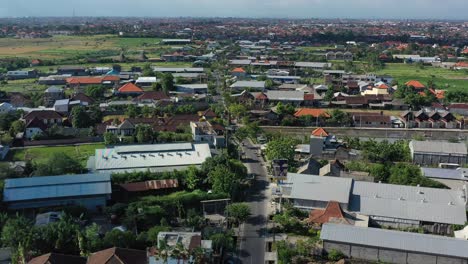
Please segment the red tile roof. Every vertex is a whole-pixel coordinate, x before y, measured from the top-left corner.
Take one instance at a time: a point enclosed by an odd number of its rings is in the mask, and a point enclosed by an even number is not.
[[[242,68],[236,68],[231,71],[234,73],[245,73],[246,71]]]
[[[87,264],[147,264],[147,255],[146,251],[130,249],[120,248],[115,247],[99,251],[94,253],[89,256]]]
[[[330,201],[327,206],[325,210],[314,210],[310,212],[308,220],[309,223],[314,223],[323,224],[329,222],[332,218],[336,218],[343,219],[346,221],[345,217],[339,203],[335,201]]]
[[[314,94],[304,94],[304,101],[313,101],[315,99]]]
[[[83,257],[71,255],[67,255],[55,253],[49,253],[37,257],[32,259],[27,263],[30,264],[58,264],[62,263],[73,264],[86,264],[87,260]]]
[[[409,87],[411,86],[417,89],[424,89],[425,87],[425,85],[424,85],[420,82],[416,80],[411,80],[404,84]]]
[[[309,115],[314,117],[318,117],[322,116],[327,117],[327,118],[331,116],[324,110],[320,109],[300,108],[294,115],[296,117],[306,116]]]
[[[145,91],[134,84],[132,83],[127,83],[118,89],[118,92],[121,93],[142,93]]]
[[[379,89],[389,89],[390,87],[389,86],[385,84],[382,84],[377,87]]]
[[[312,135],[318,137],[325,137],[329,136],[328,132],[322,128],[318,128],[314,130],[313,130],[311,134]]]
[[[57,112],[53,110],[38,110],[36,111],[32,111],[25,115],[24,118],[27,122],[31,121],[32,119],[36,118],[40,120],[49,119],[62,119],[62,116]]]
[[[262,92],[260,92],[260,93],[256,95],[255,99],[260,100],[267,100],[268,98],[266,94]]]
[[[101,84],[105,81],[117,82],[121,79],[120,78],[119,76],[108,75],[110,76],[89,77],[71,77],[66,79],[67,84],[75,85],[84,84],[89,85],[96,84]]]
[[[466,68],[468,68],[468,62],[459,62],[455,64],[455,67]]]
[[[136,98],[137,101],[146,100],[152,100],[156,101],[161,100],[166,100],[170,99],[164,92],[160,91],[149,91],[145,92]]]
[[[178,187],[178,180],[176,179],[168,179],[166,180],[155,180],[140,182],[128,183],[124,184],[120,184],[120,186],[124,189],[129,192],[140,192],[152,190],[169,189]]]

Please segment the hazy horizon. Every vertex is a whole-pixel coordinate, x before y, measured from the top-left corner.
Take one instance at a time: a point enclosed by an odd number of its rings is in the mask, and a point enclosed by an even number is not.
[[[241,0],[234,1],[218,0],[173,0],[169,1],[141,0],[80,0],[74,3],[61,0],[8,0],[7,4],[0,7],[0,17],[60,17],[81,16],[98,17],[103,16],[114,17],[232,17],[255,18],[321,18],[366,19],[428,19],[451,20],[468,20],[468,0],[448,0],[444,1],[434,0],[353,0],[344,1],[340,0]]]

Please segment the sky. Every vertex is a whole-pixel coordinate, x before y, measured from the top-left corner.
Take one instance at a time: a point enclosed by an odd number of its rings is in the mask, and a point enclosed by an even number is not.
[[[468,20],[468,0],[73,0],[0,0],[0,17],[45,16],[72,16],[74,9],[76,16],[126,16],[159,17],[247,17],[262,18],[266,17],[275,18],[386,18],[409,19],[441,19]]]

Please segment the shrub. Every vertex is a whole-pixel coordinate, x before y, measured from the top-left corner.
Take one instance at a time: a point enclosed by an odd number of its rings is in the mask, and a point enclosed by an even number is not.
[[[345,256],[341,251],[334,249],[333,249],[329,251],[328,254],[327,258],[332,261],[338,261],[344,258]]]

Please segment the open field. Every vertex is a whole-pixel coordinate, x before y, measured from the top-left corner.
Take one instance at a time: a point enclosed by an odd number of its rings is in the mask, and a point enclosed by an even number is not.
[[[463,90],[468,89],[468,73],[465,71],[457,71],[434,67],[426,66],[422,69],[416,65],[388,63],[383,70],[378,71],[377,74],[385,74],[393,76],[399,83],[400,85],[405,83],[410,80],[418,80],[425,84],[429,82],[433,75],[436,84],[438,88],[442,89],[455,90]]]
[[[89,157],[95,154],[95,149],[106,147],[104,144],[82,144],[84,145],[70,146],[60,146],[36,147],[21,149],[17,149],[11,150],[11,153],[9,155],[11,161],[24,161],[28,159],[32,160],[33,162],[40,163],[46,162],[49,157],[54,153],[65,153],[74,159],[80,161],[82,165],[86,165],[86,163]]]
[[[47,87],[48,86],[44,85],[37,84],[36,79],[27,79],[23,80],[11,80],[6,84],[0,84],[0,89],[1,91],[10,92],[23,92],[21,93],[30,92],[43,92]]]
[[[105,52],[111,56],[115,56],[119,54],[122,49],[131,54],[144,50],[148,53],[148,57],[156,56],[161,51],[170,49],[172,47],[160,45],[160,38],[122,38],[112,35],[97,35],[95,36],[54,36],[50,38],[32,39],[0,38],[0,58],[5,57],[21,57],[33,59],[43,59],[47,60],[60,59],[68,59],[77,56],[94,55],[100,52]]]

